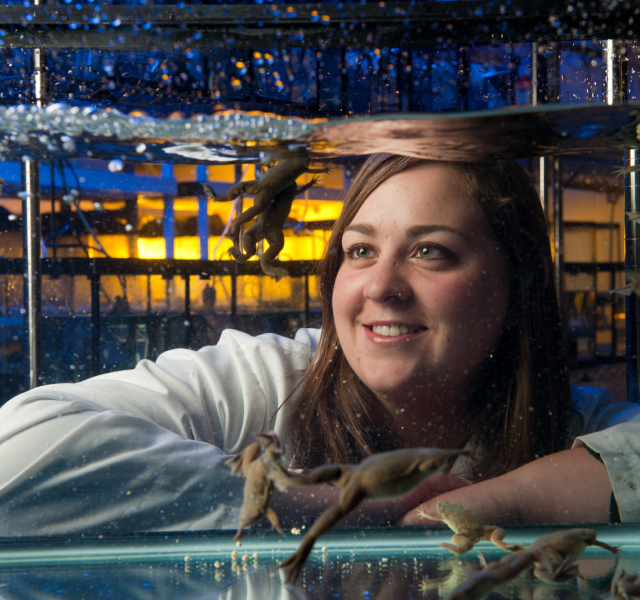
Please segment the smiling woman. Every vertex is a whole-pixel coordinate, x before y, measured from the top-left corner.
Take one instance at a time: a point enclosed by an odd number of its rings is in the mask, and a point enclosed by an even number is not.
[[[468,449],[446,473],[432,475],[399,500],[362,502],[346,522],[352,524],[423,523],[421,515],[435,513],[436,499],[459,503],[493,523],[608,521],[610,505],[625,522],[640,519],[639,406],[625,403],[612,404],[606,391],[569,386],[545,219],[533,185],[516,162],[448,163],[377,154],[369,159],[353,182],[319,267],[323,305],[323,329],[301,329],[294,340],[269,334],[254,337],[235,331],[224,332],[219,343],[198,351],[172,350],[129,371],[109,373],[83,382],[39,387],[15,398],[0,409],[0,536],[235,528],[242,504],[242,482],[231,473],[226,461],[255,442],[253,434],[273,429],[284,445],[283,466],[304,469],[335,462],[356,463],[377,452],[418,446]],[[336,488],[318,485],[274,494],[270,504],[285,527],[310,522],[339,496]]]
[[[432,444],[451,448],[463,446],[472,433],[467,426],[470,409],[466,403],[475,373],[495,344],[505,322],[509,297],[508,276],[502,251],[463,180],[454,167],[425,163],[411,167],[385,181],[369,196],[345,231],[342,240],[344,259],[336,277],[333,298],[333,310],[338,338],[346,359],[362,382],[376,395],[391,414],[397,430],[397,442],[409,445],[420,445],[427,438]],[[401,203],[403,211],[391,212],[388,206]],[[442,430],[441,424],[446,420],[456,427]]]

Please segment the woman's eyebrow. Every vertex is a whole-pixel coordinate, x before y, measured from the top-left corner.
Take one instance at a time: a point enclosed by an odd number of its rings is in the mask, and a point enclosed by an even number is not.
[[[375,237],[377,229],[371,225],[362,223],[360,224],[354,224],[350,225],[345,228],[344,233],[349,232],[354,232],[359,233],[368,237]]]
[[[409,228],[407,232],[408,237],[418,237],[426,234],[443,231],[452,233],[460,236],[466,240],[470,239],[463,231],[456,228],[445,225],[417,225]]]

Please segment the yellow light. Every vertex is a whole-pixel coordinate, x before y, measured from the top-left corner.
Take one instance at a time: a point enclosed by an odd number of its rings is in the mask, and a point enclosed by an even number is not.
[[[212,165],[207,167],[207,178],[212,181],[231,183],[235,182],[235,165],[227,164],[222,164],[220,165]]]
[[[165,242],[164,238],[137,238],[137,247],[138,257],[142,259],[166,259]]]
[[[210,259],[224,260],[229,258],[228,254],[228,250],[232,247],[233,243],[229,238],[224,237],[220,243],[221,237],[219,236],[209,236],[209,255]],[[213,255],[215,250],[215,256]],[[220,245],[218,246],[219,241]]]
[[[112,258],[130,258],[129,247],[129,238],[125,235],[100,235],[98,238],[107,255]],[[88,255],[91,259],[95,257],[100,258],[106,257],[101,251],[93,249],[94,244],[92,239],[88,249]]]
[[[321,258],[329,235],[329,231],[316,231],[311,235],[285,235],[285,241],[283,249],[279,254],[280,260],[317,260]],[[268,247],[266,242],[264,246]]]
[[[342,209],[343,202],[326,200],[310,200],[298,199],[293,202],[292,208],[290,212],[290,216],[297,221],[304,221],[333,220],[337,219]]]

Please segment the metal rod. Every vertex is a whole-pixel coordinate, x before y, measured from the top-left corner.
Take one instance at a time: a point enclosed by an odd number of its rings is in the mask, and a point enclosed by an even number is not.
[[[542,155],[539,159],[539,195],[543,210],[546,216],[547,212],[548,201],[547,178],[547,162],[545,157]]]
[[[304,278],[304,327],[308,327],[310,320],[310,296],[309,279],[309,275],[305,273]]]
[[[25,309],[28,344],[28,363],[27,384],[30,389],[36,387],[42,372],[42,345],[41,334],[42,306],[41,291],[42,287],[40,246],[41,236],[39,162],[27,157],[22,163],[22,179],[24,186],[23,213],[23,263],[24,309]],[[45,100],[45,65],[44,56],[41,49],[35,47],[32,52],[33,60],[32,64],[33,72],[32,86],[34,103],[38,108],[42,108]]]
[[[201,260],[208,260],[209,256],[209,216],[208,214],[209,200],[208,196],[203,192],[198,195],[197,231],[199,242],[199,255]],[[207,167],[204,165],[197,165],[196,170],[196,181],[207,181]]]
[[[41,261],[40,250],[41,228],[39,172],[38,161],[28,158],[22,161],[22,178],[24,186],[23,209],[23,269],[24,303],[28,344],[28,363],[27,384],[30,389],[37,386],[42,370],[41,321],[42,317],[41,302]]]
[[[184,322],[185,330],[185,347],[189,347],[191,343],[192,335],[191,303],[190,276],[188,275],[184,275],[185,287],[185,318]]]
[[[638,401],[638,379],[640,371],[638,343],[640,339],[638,316],[640,309],[640,302],[636,293],[626,297],[626,319],[625,323],[626,335],[626,364],[627,400],[632,401]],[[638,224],[627,219],[625,229],[625,263],[627,272],[637,271],[639,263]],[[625,184],[625,212],[640,212],[640,198],[638,192],[638,172],[633,171],[625,174],[624,180]],[[636,167],[638,163],[637,149],[628,149],[625,154],[625,167]]]
[[[562,305],[564,263],[563,256],[563,194],[562,177],[561,160],[557,156],[554,160],[554,187],[553,204],[554,208],[553,213],[554,241],[554,265],[557,282],[556,280],[558,299]]]
[[[237,275],[234,271],[231,275],[231,315],[237,315]]]
[[[614,40],[605,40],[603,50],[604,76],[604,89],[605,103],[608,105],[619,104],[627,101],[628,80],[626,50],[626,45],[622,42]]]

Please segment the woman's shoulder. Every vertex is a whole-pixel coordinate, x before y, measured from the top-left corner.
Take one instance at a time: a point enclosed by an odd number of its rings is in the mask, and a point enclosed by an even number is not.
[[[228,346],[249,347],[257,347],[264,346],[278,351],[298,353],[302,353],[312,355],[317,348],[321,333],[321,329],[311,328],[300,328],[293,339],[282,335],[271,333],[266,333],[255,336],[249,334],[238,330],[231,329],[227,329],[222,332],[217,346],[222,347]]]
[[[620,423],[636,420],[640,420],[640,404],[633,402],[614,402],[610,394],[606,388],[589,386],[579,386],[571,383],[572,407],[572,421],[573,437],[601,430]]]

